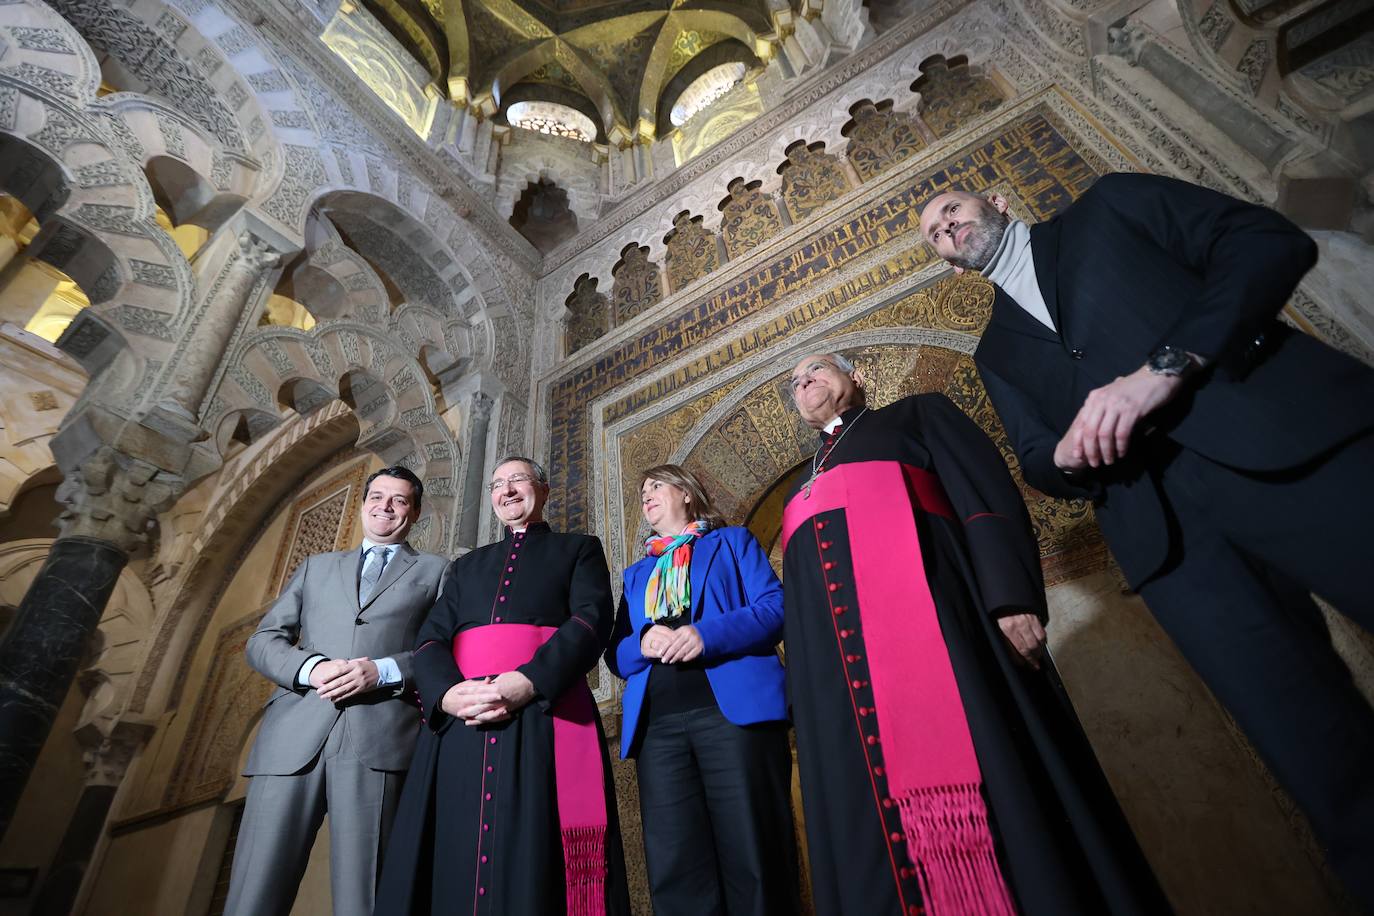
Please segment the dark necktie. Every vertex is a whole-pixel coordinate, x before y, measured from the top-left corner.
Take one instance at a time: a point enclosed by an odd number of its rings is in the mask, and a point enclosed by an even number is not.
[[[358,595],[359,605],[364,605],[370,598],[384,570],[392,548],[388,546],[375,546],[369,549],[367,559],[360,579]]]

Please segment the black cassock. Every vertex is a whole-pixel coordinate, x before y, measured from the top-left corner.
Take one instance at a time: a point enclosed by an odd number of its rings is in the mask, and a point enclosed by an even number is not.
[[[1036,673],[1017,665],[995,619],[1002,612],[1046,613],[1037,545],[1024,504],[995,445],[944,395],[923,393],[877,410],[848,409],[824,466],[892,460],[937,474],[956,516],[953,520],[915,510],[922,557],[982,777],[999,864],[1019,913],[1032,916],[1169,913],[1169,908],[1116,802],[1051,665]],[[838,623],[827,583],[854,581],[846,510],[837,508],[803,522],[784,553],[785,629],[789,702],[796,731],[814,899],[818,916],[895,916],[921,912],[922,898],[905,846],[902,824],[882,767],[882,742],[868,689],[862,606]],[[822,571],[813,525],[824,522],[828,571]]]
[[[566,911],[564,859],[555,778],[554,731],[550,702],[584,679],[603,651],[612,629],[614,614],[607,565],[599,539],[588,535],[552,533],[547,524],[537,523],[523,533],[473,551],[455,561],[442,594],[420,631],[414,659],[414,679],[425,721],[398,808],[376,898],[376,916],[428,916],[433,913],[491,914],[495,916],[556,916]],[[464,679],[451,653],[454,635],[467,629],[511,624],[557,627],[557,631],[520,670],[534,683],[538,697],[507,723],[471,728],[443,713],[439,705],[447,689]],[[601,755],[608,812],[606,914],[629,914],[628,893],[608,755],[601,735]]]

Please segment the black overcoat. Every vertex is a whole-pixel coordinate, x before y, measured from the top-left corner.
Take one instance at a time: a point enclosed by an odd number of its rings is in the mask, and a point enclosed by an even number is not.
[[[1279,322],[1276,317],[1317,255],[1310,237],[1275,211],[1178,180],[1144,174],[1113,174],[1102,177],[1062,214],[1029,230],[1036,277],[1058,334],[1031,318],[1000,288],[975,358],[984,384],[1017,452],[1027,483],[1054,497],[1095,499],[1100,526],[1131,585],[1139,585],[1162,565],[1169,547],[1168,529],[1154,473],[1174,448],[1186,448],[1229,467],[1258,472],[1297,467],[1374,426],[1374,372],[1357,360]],[[1210,368],[1189,383],[1187,393],[1144,422],[1127,458],[1076,485],[1065,480],[1053,463],[1053,451],[1091,391],[1140,368],[1161,344],[1180,348],[1208,359]]]
[[[941,393],[911,396],[879,410],[844,412],[844,433],[823,463],[827,468],[853,462],[896,461],[937,474],[958,518],[917,513],[922,558],[889,557],[929,582],[979,764],[1002,869],[1022,916],[1157,916],[1170,910],[1109,788],[1051,664],[1038,673],[1018,665],[995,620],[999,615],[1028,612],[1047,615],[1037,545],[1024,504],[998,450],[979,427]],[[784,553],[785,638],[788,700],[796,732],[815,908],[819,916],[905,916],[922,901],[905,849],[901,825],[881,764],[882,740],[868,687],[863,606],[837,619],[831,607],[858,603],[847,586],[828,592],[827,581],[853,583],[853,561],[846,510],[822,512],[800,527]],[[824,523],[826,573],[809,527]]]

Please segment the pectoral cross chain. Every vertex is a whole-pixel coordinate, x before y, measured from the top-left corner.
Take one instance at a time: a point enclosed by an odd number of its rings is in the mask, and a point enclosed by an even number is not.
[[[824,464],[847,433],[867,411],[866,406],[854,419],[851,423],[843,427],[839,435],[829,447],[824,450],[824,456],[820,448],[813,456],[813,468],[810,476],[803,486],[803,499],[809,499],[812,488],[821,474],[826,470]]]

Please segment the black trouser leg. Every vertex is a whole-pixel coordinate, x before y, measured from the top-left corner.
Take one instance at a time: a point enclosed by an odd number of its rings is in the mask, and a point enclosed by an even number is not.
[[[799,911],[799,883],[795,831],[791,808],[791,756],[785,723],[767,723],[742,727],[729,722],[716,706],[691,712],[692,743],[698,760],[718,856],[727,916],[788,916]]]
[[[1374,568],[1374,433],[1353,441],[1308,467],[1271,474],[1243,474],[1193,456],[1190,463],[1194,472],[1177,481],[1191,503],[1205,509],[1215,526],[1239,548],[1322,597],[1369,631],[1374,632],[1374,590],[1369,581]]]
[[[717,858],[703,784],[691,741],[689,712],[648,715],[636,760],[647,871],[655,916],[723,916],[724,911],[717,867]]]
[[[1325,566],[1330,582],[1339,583],[1341,560],[1325,561],[1315,557],[1325,546],[1296,544],[1316,525],[1275,482],[1245,477],[1185,453],[1164,475],[1177,526],[1171,565],[1139,589],[1149,608],[1207,684],[1235,718],[1278,779],[1307,814],[1334,870],[1365,905],[1374,909],[1374,829],[1374,711],[1358,692],[1336,652],[1306,591],[1318,586],[1302,579]],[[1346,548],[1328,544],[1333,555]]]

